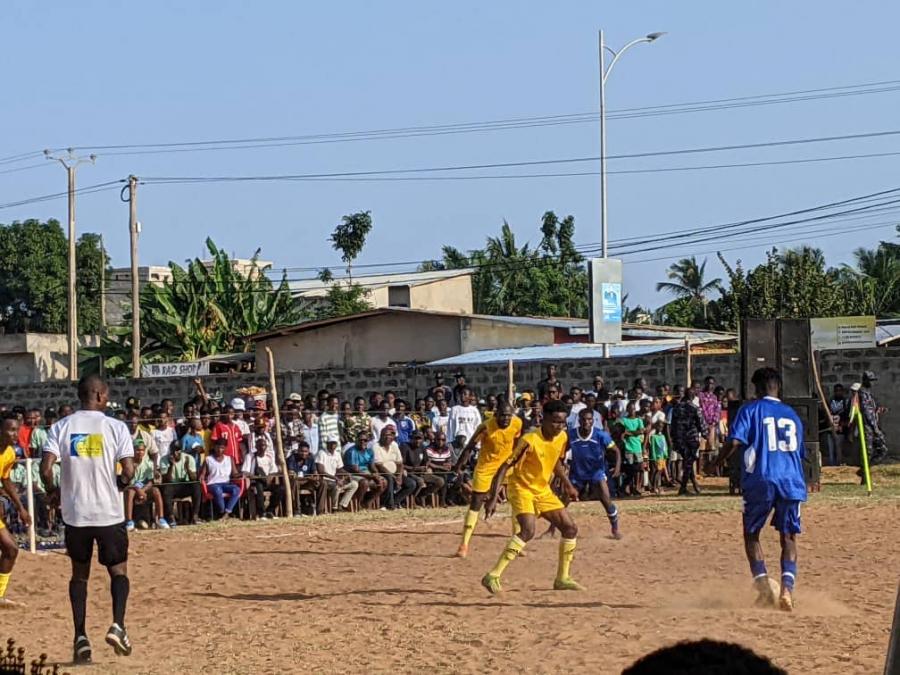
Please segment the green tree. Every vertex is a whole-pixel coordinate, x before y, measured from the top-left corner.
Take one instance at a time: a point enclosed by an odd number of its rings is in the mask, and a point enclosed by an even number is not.
[[[853,313],[890,317],[900,315],[900,247],[892,243],[883,242],[875,249],[858,248],[854,251],[855,267],[845,265],[837,272],[847,295],[848,306],[853,307]]]
[[[168,263],[173,278],[160,285],[148,284],[141,291],[141,348],[142,362],[189,361],[216,354],[250,351],[252,344],[248,339],[252,334],[299,322],[304,316],[292,298],[285,273],[277,288],[257,265],[259,251],[253,256],[250,270],[238,271],[227,253],[217,248],[210,238],[205,243],[212,257],[210,261],[190,260],[185,268],[173,262]],[[130,323],[130,313],[126,313],[124,325],[109,328],[109,335],[92,354],[103,358],[108,373],[115,375],[127,374],[130,368],[132,333]]]
[[[656,291],[666,291],[680,299],[685,299],[701,308],[704,322],[708,319],[708,311],[709,295],[712,291],[721,289],[721,279],[717,278],[707,281],[705,277],[706,259],[699,265],[694,255],[689,258],[684,258],[672,264],[667,272],[668,282],[660,282],[656,284]]]
[[[365,211],[343,216],[342,221],[335,229],[330,238],[334,249],[341,252],[341,258],[347,265],[348,276],[352,281],[352,264],[364,247],[367,235],[371,231],[373,224],[370,211]]]
[[[541,315],[586,317],[588,309],[588,290],[587,273],[583,258],[574,245],[575,222],[571,215],[560,221],[553,211],[548,211],[543,216],[541,226],[541,241],[537,248],[533,248],[527,243],[520,246],[508,222],[504,221],[498,236],[488,237],[484,248],[464,253],[452,246],[443,246],[441,261],[429,261],[418,269],[425,270],[473,268],[473,300],[475,313],[498,315]]]
[[[334,277],[330,269],[324,267],[318,274],[319,279],[324,283],[329,284],[327,294],[324,300],[308,304],[303,310],[313,319],[325,319],[356,314],[371,310],[373,306],[368,299],[370,292],[367,288],[351,281],[345,285],[334,281]]]
[[[62,333],[67,331],[68,246],[66,237],[58,221],[52,219],[46,222],[31,219],[0,226],[0,323],[7,332],[33,332]],[[100,325],[100,280],[107,267],[108,256],[101,249],[98,235],[86,233],[76,242],[76,290],[80,333],[96,333]]]

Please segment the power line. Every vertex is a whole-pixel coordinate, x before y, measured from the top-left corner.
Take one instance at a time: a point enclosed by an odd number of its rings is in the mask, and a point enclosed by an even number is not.
[[[61,192],[27,198],[22,200],[0,204],[0,209],[5,209],[47,201],[67,197],[68,192]],[[113,189],[111,186],[116,186],[124,182],[124,179],[119,179],[75,189],[75,194],[88,194]]]

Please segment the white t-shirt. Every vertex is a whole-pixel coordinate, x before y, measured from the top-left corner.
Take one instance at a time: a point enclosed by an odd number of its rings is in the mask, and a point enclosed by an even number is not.
[[[374,416],[372,419],[373,441],[373,447],[380,439],[382,430],[390,425],[393,428],[396,433],[396,423],[394,419],[390,417],[383,420],[378,416]]]
[[[121,524],[125,519],[123,499],[117,485],[116,465],[119,460],[134,456],[132,437],[127,425],[98,411],[81,410],[52,424],[44,450],[60,459],[60,481],[62,517],[65,525],[76,527],[101,527]]]
[[[448,429],[448,441],[452,441],[459,436],[463,436],[466,442],[471,438],[475,431],[482,421],[481,414],[476,406],[467,406],[457,405],[450,409]]]
[[[206,458],[205,462],[207,467],[207,485],[230,483],[232,471],[232,461],[230,456],[224,454],[221,462],[218,461],[211,455]]]
[[[320,450],[315,457],[315,463],[322,466],[326,475],[334,477],[339,469],[343,467],[343,460],[340,452],[336,450],[332,453],[325,450]]]
[[[403,463],[399,447],[396,442],[392,442],[388,448],[386,448],[377,443],[373,446],[373,463],[381,465],[391,473],[396,473],[398,466]]]
[[[153,438],[158,450],[158,456],[160,460],[169,456],[171,449],[171,443],[177,439],[177,435],[174,428],[168,427],[163,428],[157,428],[153,433]]]

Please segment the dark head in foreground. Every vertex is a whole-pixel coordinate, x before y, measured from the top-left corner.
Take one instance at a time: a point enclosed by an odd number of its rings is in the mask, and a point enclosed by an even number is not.
[[[776,666],[769,660],[738,644],[705,639],[697,641],[684,641],[658,650],[643,657],[622,672],[622,675],[787,675],[787,671]]]

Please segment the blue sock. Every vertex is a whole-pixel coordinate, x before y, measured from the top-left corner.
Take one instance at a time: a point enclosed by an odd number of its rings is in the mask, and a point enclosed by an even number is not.
[[[613,522],[618,519],[618,512],[617,508],[615,504],[611,504],[607,510],[607,514],[609,521]]]
[[[782,580],[782,585],[789,590],[793,590],[794,585],[797,573],[797,561],[781,560]]]
[[[753,575],[754,580],[762,577],[767,576],[767,570],[765,561],[759,560],[755,560],[750,562],[750,566],[752,577]]]

